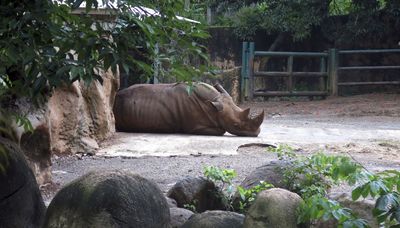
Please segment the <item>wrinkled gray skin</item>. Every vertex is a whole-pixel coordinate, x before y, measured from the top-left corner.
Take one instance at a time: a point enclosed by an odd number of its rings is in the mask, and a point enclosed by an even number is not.
[[[264,118],[264,112],[253,118],[249,117],[250,109],[243,110],[234,103],[230,95],[219,85],[212,86],[205,83],[197,83],[193,84],[193,91],[189,92],[189,86],[184,83],[176,83],[174,84],[138,84],[122,90],[117,93],[114,108],[116,127],[118,131],[133,132],[174,133],[178,133],[208,135],[222,135],[226,132],[240,136],[251,136],[256,137],[260,132],[260,126]]]

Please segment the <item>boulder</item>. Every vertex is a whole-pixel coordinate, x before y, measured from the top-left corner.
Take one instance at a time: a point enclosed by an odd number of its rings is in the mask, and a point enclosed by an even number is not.
[[[260,184],[260,181],[264,181],[273,185],[274,187],[287,189],[289,187],[284,182],[283,167],[288,164],[280,160],[276,160],[270,162],[255,169],[249,174],[245,178],[240,185],[243,189],[249,189],[255,186]],[[233,208],[239,208],[240,196],[239,192],[236,192],[233,197]]]
[[[194,213],[191,211],[183,208],[173,207],[174,208],[170,208],[171,226],[173,228],[177,228],[182,226]]]
[[[258,167],[249,174],[240,185],[241,186],[245,189],[248,189],[257,185],[262,181],[268,182],[278,188],[282,188],[287,189],[288,187],[286,183],[284,183],[283,168],[288,165],[286,162],[280,160],[276,160],[259,167]]]
[[[182,228],[242,228],[244,219],[245,219],[244,215],[233,212],[227,211],[221,211],[215,210],[217,211],[207,211],[203,213],[193,215],[187,222],[183,224]]]
[[[176,200],[178,207],[184,207],[189,205],[194,206],[197,212],[203,212],[207,210],[223,210],[227,207],[224,201],[223,193],[217,188],[213,182],[204,178],[198,177],[189,177],[177,182],[168,192],[167,196],[175,200]]]
[[[244,228],[262,228],[266,227],[271,228],[294,228],[299,227],[297,224],[297,209],[302,201],[301,197],[295,193],[289,191],[284,189],[278,188],[272,188],[272,189],[261,191],[257,196],[255,200],[248,210],[244,223]]]
[[[69,184],[59,191],[49,205],[46,215],[44,226],[48,228],[63,227],[169,227],[170,221],[170,214],[167,202],[163,194],[156,184],[137,175],[128,172],[118,171],[108,171],[106,172],[92,172],[85,175]]]
[[[177,207],[177,203],[174,199],[167,197],[166,198],[169,208],[172,208]]]
[[[29,167],[20,148],[15,143],[0,137],[0,218],[0,227],[4,228],[25,227],[33,227],[31,228],[41,227],[45,216],[45,207],[39,189],[32,171]]]

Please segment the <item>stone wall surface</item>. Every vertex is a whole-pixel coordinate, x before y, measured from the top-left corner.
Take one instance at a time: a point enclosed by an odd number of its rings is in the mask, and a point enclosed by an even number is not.
[[[55,89],[47,102],[38,108],[26,101],[19,101],[17,105],[21,114],[26,116],[31,121],[33,128],[33,132],[24,132],[22,127],[15,126],[17,134],[19,137],[21,147],[25,150],[25,155],[35,175],[39,185],[50,182],[51,180],[51,157],[53,154],[62,155],[68,155],[80,153],[87,154],[94,154],[99,147],[100,142],[115,133],[114,116],[112,111],[115,95],[119,87],[119,73],[114,74],[110,71],[100,73],[102,74],[103,82],[94,81],[88,85],[83,82],[75,82],[69,86],[63,86]]]
[[[103,73],[103,85],[96,81],[87,86],[84,82],[74,82],[71,86],[59,88],[55,90],[48,103],[50,131],[51,131],[51,150],[57,154],[68,154],[85,153],[94,154],[98,147],[98,142],[102,141],[115,132],[114,119],[112,108],[115,96],[119,86],[119,79],[118,75],[114,75],[110,72]]]

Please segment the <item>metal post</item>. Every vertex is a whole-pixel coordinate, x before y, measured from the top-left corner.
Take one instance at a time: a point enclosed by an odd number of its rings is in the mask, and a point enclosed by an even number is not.
[[[253,78],[254,70],[254,57],[255,47],[254,42],[250,42],[249,45],[249,56],[248,61],[249,69],[248,67],[249,83],[249,90],[248,94],[249,96],[249,100],[253,100],[254,94],[254,76]]]
[[[289,57],[288,55],[287,67],[287,71],[289,75],[288,77],[287,88],[290,93],[294,92],[293,91],[293,74],[292,76],[293,70],[293,57],[291,54]]]
[[[325,91],[327,87],[327,81],[326,77],[320,77],[319,81],[320,83],[320,89],[321,91]],[[326,72],[326,60],[325,62],[326,58],[325,57],[321,57],[320,60],[320,72]]]
[[[242,64],[240,82],[240,101],[243,102],[246,95],[246,82],[248,79],[248,65],[249,43],[247,42],[243,42],[242,45]]]
[[[329,63],[329,67],[328,71],[329,71],[328,75],[329,81],[330,95],[333,96],[337,96],[338,94],[338,69],[339,57],[337,49],[330,49],[329,52],[328,59]]]
[[[208,6],[206,11],[207,15],[207,24],[210,25],[213,23],[213,15],[212,8]]]
[[[159,47],[158,43],[156,43],[155,48],[155,56],[156,56],[153,63],[152,68],[153,66],[153,84],[157,84],[159,83],[159,79],[160,65],[161,64],[159,58]]]

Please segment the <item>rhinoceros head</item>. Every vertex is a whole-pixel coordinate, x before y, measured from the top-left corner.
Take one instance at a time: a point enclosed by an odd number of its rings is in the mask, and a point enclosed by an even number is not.
[[[248,108],[243,110],[234,103],[231,96],[227,92],[221,85],[218,84],[214,86],[221,94],[216,100],[212,102],[213,106],[218,110],[218,120],[222,127],[228,132],[235,135],[242,136],[250,136],[257,137],[260,132],[260,126],[264,119],[264,111],[254,117],[250,117],[250,109]]]

